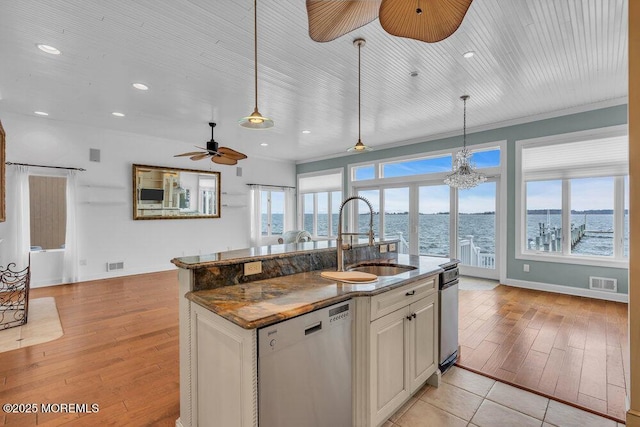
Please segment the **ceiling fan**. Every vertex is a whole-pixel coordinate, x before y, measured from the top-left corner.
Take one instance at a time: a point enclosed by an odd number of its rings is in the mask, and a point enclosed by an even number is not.
[[[391,35],[413,39],[430,43],[438,42],[448,37],[455,32],[460,25],[473,0],[378,0],[356,1],[330,0],[306,0],[309,25],[309,33],[312,40],[319,42],[328,42],[365,25],[378,18],[383,29]]]
[[[210,157],[212,162],[227,165],[233,165],[237,164],[237,161],[248,157],[244,154],[227,147],[220,147],[214,139],[213,133],[216,123],[212,122],[208,122],[211,129],[211,140],[206,142],[206,148],[197,146],[195,147],[206,151],[201,151],[189,152],[176,155],[173,157],[190,156],[190,159],[195,161]]]

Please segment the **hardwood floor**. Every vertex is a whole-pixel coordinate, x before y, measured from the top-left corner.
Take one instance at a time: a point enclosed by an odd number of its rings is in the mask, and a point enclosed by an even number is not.
[[[0,402],[5,403],[98,403],[100,412],[84,414],[70,413],[0,414],[0,425],[19,426],[44,425],[94,426],[98,425],[173,426],[179,414],[178,300],[177,273],[173,271],[31,290],[31,298],[54,296],[64,332],[63,337],[46,343],[0,353]],[[625,384],[629,371],[627,336],[627,308],[625,304],[499,286],[491,291],[460,291],[460,321],[461,365],[485,374],[623,420]]]
[[[43,425],[104,426],[108,425],[161,426],[174,426],[179,413],[178,272],[173,271],[52,287],[33,289],[29,298],[54,296],[65,335],[57,340],[11,351],[0,353],[0,402],[5,403],[98,403],[100,412],[83,414],[72,413],[0,414],[0,425],[19,426]]]
[[[459,365],[500,380],[538,392],[550,397],[586,408],[624,422],[625,414],[625,386],[629,374],[627,312],[627,304],[517,288],[501,285],[490,291],[460,290],[459,340],[461,349]]]

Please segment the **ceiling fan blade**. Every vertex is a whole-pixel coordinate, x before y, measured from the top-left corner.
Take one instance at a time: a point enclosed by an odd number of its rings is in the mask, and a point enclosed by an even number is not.
[[[233,165],[237,164],[237,160],[230,158],[222,156],[219,156],[215,155],[217,156],[212,156],[211,161],[215,163],[227,165]]]
[[[230,148],[226,147],[219,147],[218,149],[218,153],[227,157],[238,160],[246,159],[247,157],[246,155]]]
[[[319,42],[328,42],[348,33],[369,23],[377,18],[380,7],[380,0],[364,1],[320,0],[307,0],[306,5],[309,25],[309,34],[312,40]],[[414,7],[416,0],[413,0]]]
[[[201,154],[203,153],[199,151],[196,152],[189,152],[176,155],[174,155],[174,157],[187,156],[191,156]]]
[[[192,160],[197,161],[195,160],[200,160],[209,156],[209,153],[200,153],[196,155],[195,155],[189,158]]]
[[[430,43],[438,42],[452,35],[459,27],[473,0],[433,0],[416,2],[416,0],[382,0],[379,12],[379,21],[384,30],[390,34],[396,36],[408,38]],[[421,14],[416,12],[417,6],[421,9]]]

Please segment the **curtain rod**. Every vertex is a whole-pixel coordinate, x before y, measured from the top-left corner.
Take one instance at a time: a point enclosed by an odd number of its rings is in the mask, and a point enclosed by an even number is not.
[[[69,170],[86,171],[86,169],[81,168],[67,167],[53,166],[39,165],[33,164],[19,163],[7,162],[4,164],[9,165],[19,165],[24,166],[41,167],[45,168],[64,169]]]
[[[250,183],[245,185],[250,186],[260,186],[264,187],[283,188],[289,188],[294,189],[297,187],[287,186],[278,185],[260,184],[252,184]]]

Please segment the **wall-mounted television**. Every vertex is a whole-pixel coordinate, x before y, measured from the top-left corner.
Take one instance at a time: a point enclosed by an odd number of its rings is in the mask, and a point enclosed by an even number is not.
[[[162,202],[164,198],[164,189],[148,189],[142,188],[144,189],[140,189],[140,194],[139,199],[140,201],[155,202]]]

